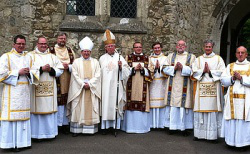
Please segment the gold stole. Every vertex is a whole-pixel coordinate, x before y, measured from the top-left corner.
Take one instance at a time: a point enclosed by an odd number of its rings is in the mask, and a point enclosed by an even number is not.
[[[91,98],[91,93],[90,89],[86,90],[85,89],[84,102],[84,113],[85,125],[93,125],[92,122],[92,116],[93,106]],[[92,77],[91,61],[89,60],[85,60],[83,61],[84,69],[84,79],[86,79],[90,80]]]

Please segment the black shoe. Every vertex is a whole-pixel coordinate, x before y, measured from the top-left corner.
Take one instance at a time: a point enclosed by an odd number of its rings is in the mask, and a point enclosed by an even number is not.
[[[76,137],[80,134],[75,133],[74,134],[73,132],[72,137]]]
[[[107,129],[102,129],[102,135],[107,135],[108,131]]]
[[[37,142],[42,142],[42,139],[36,139],[32,138],[32,141]]]
[[[218,143],[218,139],[214,139],[216,140],[210,140],[211,143],[216,144]]]
[[[70,129],[69,125],[63,125],[62,128],[62,133],[66,135],[68,135],[70,133]]]
[[[20,149],[18,148],[13,148],[12,151],[15,152],[20,152]]]
[[[241,147],[237,148],[239,151],[243,152],[247,151],[247,147]]]
[[[189,136],[191,134],[186,130],[182,132],[182,135],[185,137]]]
[[[199,141],[199,140],[196,136],[195,138],[194,136],[193,141]]]
[[[171,135],[175,134],[177,132],[174,130],[168,130],[168,134]]]

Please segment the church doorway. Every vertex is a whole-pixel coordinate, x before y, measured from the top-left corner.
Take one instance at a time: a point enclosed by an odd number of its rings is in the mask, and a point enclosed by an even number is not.
[[[249,53],[250,53],[250,11],[249,7],[250,5],[250,1],[248,0],[240,0],[229,13],[223,25],[222,31],[221,33],[220,50],[220,54],[224,60],[226,64],[237,61],[236,60],[235,53],[236,52],[236,48],[243,45],[247,48]]]

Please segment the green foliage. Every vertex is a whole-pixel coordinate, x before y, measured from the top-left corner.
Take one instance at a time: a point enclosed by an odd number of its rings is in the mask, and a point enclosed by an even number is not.
[[[249,55],[250,53],[250,20],[249,18],[243,26],[240,32],[239,37],[239,45],[241,46],[245,46],[248,50]]]

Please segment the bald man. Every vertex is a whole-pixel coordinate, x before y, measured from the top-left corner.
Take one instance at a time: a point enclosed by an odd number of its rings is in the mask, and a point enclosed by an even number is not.
[[[221,133],[222,137],[225,137],[225,141],[227,145],[237,147],[244,147],[250,145],[250,116],[249,112],[250,108],[250,63],[247,59],[248,54],[246,48],[242,46],[237,48],[236,53],[237,61],[228,65],[226,69],[223,73],[221,79],[223,86],[228,87],[227,93],[225,96],[225,102],[223,119],[222,124],[222,129]]]

